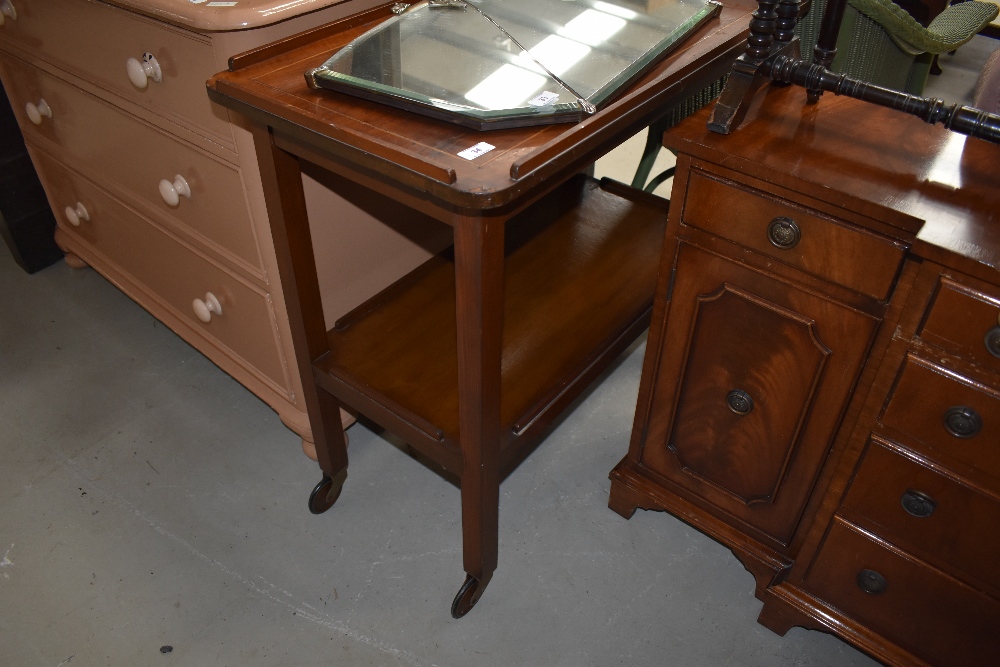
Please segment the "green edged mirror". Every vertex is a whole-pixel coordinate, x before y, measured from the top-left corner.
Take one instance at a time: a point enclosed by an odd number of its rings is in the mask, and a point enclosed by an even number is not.
[[[305,73],[310,86],[339,91],[478,129],[491,129],[576,121],[595,110],[677,46],[688,35],[717,12],[721,5],[713,0],[430,0],[410,5],[396,4],[393,16],[361,36],[336,53],[320,67]]]

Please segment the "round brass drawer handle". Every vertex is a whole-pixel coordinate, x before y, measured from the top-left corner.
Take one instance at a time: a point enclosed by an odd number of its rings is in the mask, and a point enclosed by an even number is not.
[[[900,501],[903,508],[908,514],[918,518],[926,518],[932,515],[936,509],[937,503],[928,495],[918,491],[911,490],[907,490],[901,497]]]
[[[740,389],[734,389],[727,394],[726,401],[729,408],[734,413],[742,416],[750,413],[754,407],[754,403],[750,395],[746,392]]]
[[[858,574],[856,578],[856,583],[861,590],[872,595],[879,595],[885,592],[887,585],[886,579],[879,573],[870,569],[862,569]]]
[[[772,245],[780,249],[790,249],[795,247],[799,242],[801,238],[801,231],[799,227],[793,219],[782,216],[774,218],[767,227],[767,236]]]
[[[1000,325],[999,325],[987,331],[984,337],[984,343],[988,351],[995,357],[1000,358]]]
[[[947,410],[944,416],[944,425],[946,430],[953,436],[957,438],[971,438],[977,435],[982,429],[982,419],[974,409],[966,406],[953,406]]]

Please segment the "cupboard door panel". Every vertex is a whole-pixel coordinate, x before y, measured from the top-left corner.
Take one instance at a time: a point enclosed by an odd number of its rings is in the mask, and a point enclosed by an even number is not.
[[[776,547],[788,545],[849,398],[878,321],[819,294],[808,292],[770,275],[681,241],[677,255],[675,280],[653,392],[652,416],[639,462],[649,470],[694,493],[730,522],[753,527]]]
[[[831,351],[817,335],[814,320],[725,283],[715,294],[698,295],[691,349],[680,390],[675,433],[668,446],[684,470],[733,495],[738,501],[748,505],[771,502],[779,488],[804,417]],[[758,444],[773,443],[765,448]]]

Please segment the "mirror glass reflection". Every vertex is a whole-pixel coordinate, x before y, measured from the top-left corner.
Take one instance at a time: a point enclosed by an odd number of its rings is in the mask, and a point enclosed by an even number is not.
[[[615,93],[660,59],[719,9],[719,3],[702,0],[440,0],[412,4],[336,53],[320,67],[305,73],[311,86],[345,92],[480,129],[575,121],[613,97]]]

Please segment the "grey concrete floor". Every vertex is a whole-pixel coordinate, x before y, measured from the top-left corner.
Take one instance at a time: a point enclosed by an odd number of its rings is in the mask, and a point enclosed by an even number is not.
[[[184,665],[533,666],[623,665],[860,666],[875,663],[833,636],[796,628],[781,638],[757,624],[752,577],[725,548],[665,513],[639,511],[629,522],[607,509],[608,472],[626,452],[643,353],[640,340],[501,487],[500,566],[480,604],[462,621],[449,617],[450,602],[462,579],[458,488],[412,458],[399,443],[360,424],[350,429],[350,475],[341,498],[328,514],[312,516],[305,501],[320,472],[269,408],[90,269],[72,271],[62,262],[29,277],[0,249],[0,665],[15,667]]]
[[[90,269],[74,271],[61,262],[32,276],[21,273],[5,251],[0,254],[0,556],[0,666],[176,665],[714,665],[867,665],[871,661],[831,636],[796,629],[783,639],[755,623],[760,604],[752,597],[753,579],[726,549],[664,513],[640,512],[629,522],[607,509],[608,472],[626,451],[644,347],[637,345],[501,488],[500,567],[479,605],[462,621],[450,618],[449,603],[462,581],[458,488],[409,456],[401,446],[359,424],[351,428],[350,475],[338,504],[321,517],[308,513],[305,500],[320,471],[270,409]]]

